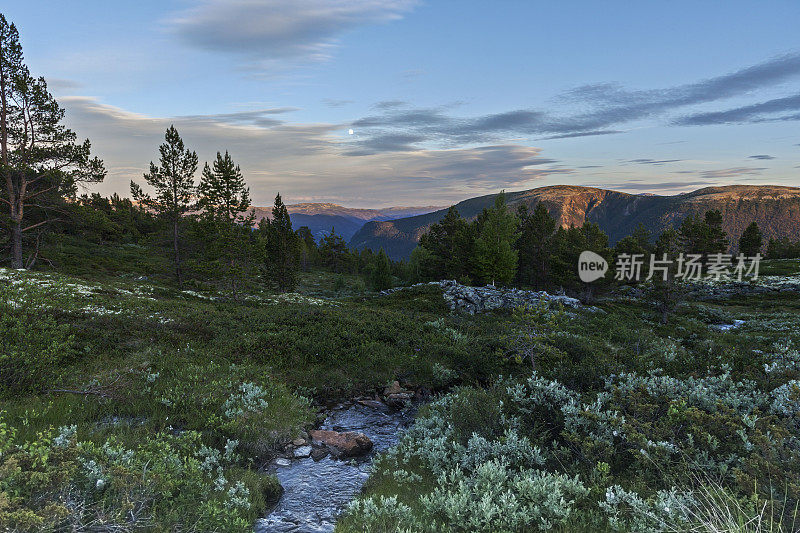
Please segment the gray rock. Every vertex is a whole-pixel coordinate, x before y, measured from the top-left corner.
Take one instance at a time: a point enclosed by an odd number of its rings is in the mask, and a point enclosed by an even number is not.
[[[308,445],[298,447],[294,450],[293,455],[296,458],[305,458],[310,456],[312,452],[312,446]]]
[[[279,458],[275,459],[275,465],[284,467],[286,466],[290,466],[291,462],[289,459],[283,458]]]

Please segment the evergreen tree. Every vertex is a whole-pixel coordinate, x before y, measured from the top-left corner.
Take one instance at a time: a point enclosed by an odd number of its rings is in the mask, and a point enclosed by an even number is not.
[[[346,270],[349,262],[349,254],[346,242],[341,236],[335,233],[335,228],[332,227],[330,234],[324,236],[320,243],[318,251],[322,264],[334,272],[342,273]]]
[[[267,281],[280,292],[289,291],[295,288],[299,260],[300,244],[299,239],[292,229],[290,217],[279,193],[275,198],[271,220],[263,219],[259,230],[264,234],[265,248],[265,273]]]
[[[376,291],[386,290],[392,287],[391,261],[382,248],[378,254],[372,254],[370,262],[366,268],[370,287]]]
[[[308,271],[311,265],[316,263],[318,254],[317,244],[311,231],[307,226],[301,226],[296,232],[301,245],[300,267],[304,271]]]
[[[212,168],[206,163],[204,167],[198,189],[199,199],[199,206],[208,217],[230,224],[236,223],[252,227],[256,215],[252,212],[245,214],[251,206],[249,189],[246,185],[239,166],[235,164],[227,150],[223,157],[218,151]]]
[[[49,92],[44,78],[34,78],[25,66],[17,28],[0,13],[0,180],[4,185],[0,201],[8,207],[8,221],[12,268],[19,269],[29,266],[35,261],[38,250],[25,262],[23,255],[23,239],[25,234],[35,229],[38,233],[65,212],[65,198],[74,198],[77,182],[97,182],[104,178],[105,170],[100,159],[90,157],[90,144],[88,140],[76,145],[76,134],[62,124],[64,111]]]
[[[240,169],[226,150],[224,157],[218,151],[213,166],[205,164],[198,189],[199,198],[198,207],[203,210],[205,235],[203,240],[205,252],[202,263],[211,276],[223,279],[228,284],[235,300],[240,285],[250,277],[253,266],[251,259],[252,255],[252,240],[251,230],[256,215],[250,208],[249,192]]]
[[[160,165],[150,162],[150,172],[144,175],[144,180],[155,190],[155,198],[143,192],[138,184],[131,182],[131,194],[136,201],[165,218],[172,228],[173,258],[176,278],[179,285],[183,285],[183,275],[181,267],[180,225],[182,218],[196,207],[193,202],[195,192],[194,177],[198,164],[198,158],[196,153],[185,148],[184,143],[175,127],[171,126],[165,133],[165,142],[159,146],[160,158]]]
[[[679,233],[672,228],[668,228],[657,239],[653,252],[655,261],[659,261],[660,269],[653,268],[649,275],[652,282],[652,298],[656,308],[660,314],[662,323],[667,324],[670,316],[685,296],[686,292],[681,283],[676,279],[677,269],[677,258],[681,251],[681,242]],[[665,258],[668,263],[663,263]]]
[[[705,257],[712,254],[722,253],[726,251],[729,245],[726,233],[722,230],[722,215],[719,210],[710,210],[702,217],[690,214],[683,222],[678,231],[684,252],[694,254],[699,254]]]
[[[475,252],[474,261],[476,274],[485,282],[505,284],[509,283],[513,280],[516,273],[518,254],[514,246],[518,237],[518,220],[514,213],[508,211],[505,201],[505,194],[501,193],[496,197],[494,206],[484,211],[475,243]]]
[[[739,253],[749,257],[753,257],[760,252],[763,242],[763,236],[758,224],[754,221],[746,228],[739,240],[739,246],[738,244]]]
[[[461,216],[455,206],[451,206],[442,220],[432,225],[425,234],[421,236],[418,248],[423,248],[426,252],[417,252],[416,259],[420,274],[424,279],[464,279],[470,275],[470,265],[474,240],[473,228]]]
[[[518,279],[522,282],[538,288],[543,288],[547,285],[550,267],[550,252],[551,240],[556,230],[556,220],[552,217],[544,204],[539,202],[531,215],[523,203],[518,209],[518,216],[520,220],[520,231],[516,246],[519,254],[519,260]]]
[[[586,221],[582,227],[559,228],[552,239],[551,272],[552,281],[563,288],[574,292],[587,301],[591,300],[598,290],[608,285],[613,277],[613,273],[609,272],[602,278],[590,283],[582,282],[578,275],[578,263],[581,252],[586,251],[593,251],[605,259],[610,265],[612,253],[608,245],[608,237],[597,224]]]
[[[654,247],[650,241],[651,236],[649,231],[645,228],[643,224],[639,224],[632,234],[621,239],[614,247],[613,253],[615,264],[619,261],[619,257],[624,254],[630,256],[632,262],[635,255],[637,261],[641,261],[641,272],[643,276],[646,271],[650,255],[654,252]],[[637,283],[638,279],[624,280],[623,283]]]

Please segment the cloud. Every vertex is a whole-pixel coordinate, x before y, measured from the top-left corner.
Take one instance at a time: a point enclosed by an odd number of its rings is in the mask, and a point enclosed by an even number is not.
[[[714,183],[706,181],[683,181],[661,182],[650,183],[639,180],[631,180],[626,182],[612,183],[608,183],[596,186],[603,188],[610,189],[637,191],[645,191],[649,192],[656,191],[674,191],[676,189],[685,189],[690,188],[692,189],[704,186],[713,185]]]
[[[501,144],[453,149],[418,149],[367,154],[357,157],[344,156],[354,147],[339,135],[345,124],[309,124],[264,120],[290,112],[279,109],[206,116],[150,117],[103,104],[90,97],[71,96],[60,99],[67,110],[66,124],[92,140],[94,153],[105,160],[109,173],[106,181],[92,189],[105,194],[116,192],[127,194],[130,179],[140,182],[149,162],[155,159],[166,128],[174,123],[189,148],[197,151],[201,162],[212,159],[217,151],[228,150],[242,169],[256,205],[269,205],[276,192],[281,192],[289,202],[302,198],[324,201],[345,201],[349,204],[381,205],[388,201],[397,204],[420,201],[419,191],[424,188],[426,201],[444,204],[472,196],[525,186],[550,175],[571,173],[571,169],[554,167],[555,160],[541,156],[541,149],[513,144]],[[394,138],[383,142],[406,143],[415,139]]]
[[[543,140],[561,139],[570,138],[582,137],[589,136],[608,135],[622,133],[626,133],[621,130],[599,130],[597,131],[591,131],[568,133],[544,137]]]
[[[343,107],[356,102],[354,100],[342,99],[334,99],[326,98],[322,100],[322,103],[328,107],[335,108]]]
[[[252,65],[267,67],[277,60],[318,60],[328,58],[341,35],[348,31],[364,25],[384,23],[400,18],[414,7],[416,0],[294,0],[290,2],[278,0],[206,0],[167,21],[172,30],[185,42],[192,46],[207,50],[237,55]]]
[[[775,159],[775,157],[770,155],[762,154],[758,154],[760,155],[754,155],[748,156],[749,159],[764,160],[771,160]]]
[[[800,120],[800,94],[793,96],[778,98],[755,104],[734,108],[728,110],[693,114],[680,118],[674,122],[679,125],[703,125],[726,124],[789,121]],[[799,113],[786,114],[795,111]]]
[[[767,168],[761,167],[733,167],[735,168],[730,168],[711,170],[706,170],[697,172],[704,178],[724,178],[744,176],[749,176],[761,174]]]
[[[661,165],[669,163],[680,162],[684,160],[678,159],[656,160],[646,158],[641,158],[639,159],[628,160],[629,163],[651,165]]]
[[[380,112],[352,121],[352,127],[361,129],[359,149],[351,150],[353,154],[374,153],[380,150],[410,150],[416,142],[396,144],[369,141],[372,136],[381,139],[396,135],[403,135],[442,147],[450,147],[472,143],[496,143],[513,136],[547,139],[559,139],[622,133],[618,126],[671,114],[682,108],[710,103],[733,97],[742,97],[760,89],[769,88],[800,76],[800,52],[777,57],[732,73],[678,86],[648,90],[630,90],[608,83],[581,86],[566,92],[556,99],[570,110],[582,106],[586,112],[568,114],[525,108],[475,116],[454,116],[448,107],[413,108],[402,102],[381,102],[373,107]],[[778,99],[726,112],[697,114],[672,121],[672,124],[715,123],[732,120],[737,116],[741,119],[764,119],[765,114],[800,109],[800,96]],[[795,120],[795,115],[783,115],[772,120]]]

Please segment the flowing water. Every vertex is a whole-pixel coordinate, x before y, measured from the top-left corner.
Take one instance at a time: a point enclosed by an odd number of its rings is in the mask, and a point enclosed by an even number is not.
[[[274,470],[285,492],[271,513],[256,523],[255,533],[320,533],[333,531],[336,517],[349,502],[357,496],[369,474],[369,468],[374,455],[397,443],[402,430],[413,421],[414,407],[399,412],[387,413],[358,404],[345,404],[332,408],[320,429],[363,432],[370,438],[374,446],[368,455],[354,459],[339,460],[328,456],[316,462],[312,458],[294,459],[289,466],[275,466]]]

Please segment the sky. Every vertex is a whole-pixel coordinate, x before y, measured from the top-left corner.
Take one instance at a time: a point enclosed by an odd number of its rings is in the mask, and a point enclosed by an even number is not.
[[[109,172],[104,182],[89,190],[128,195],[131,180],[140,181],[171,123],[204,162],[226,149],[241,166],[255,205],[269,205],[279,191],[286,202],[332,202],[348,206],[448,205],[473,196],[559,184],[596,186],[633,193],[676,194],[714,185],[769,184],[800,186],[800,2],[793,0],[702,2],[419,0],[162,0],[114,1],[13,0],[4,2],[0,11],[19,28],[27,65],[35,75],[42,75],[67,113],[65,121],[82,138],[88,138]]]

